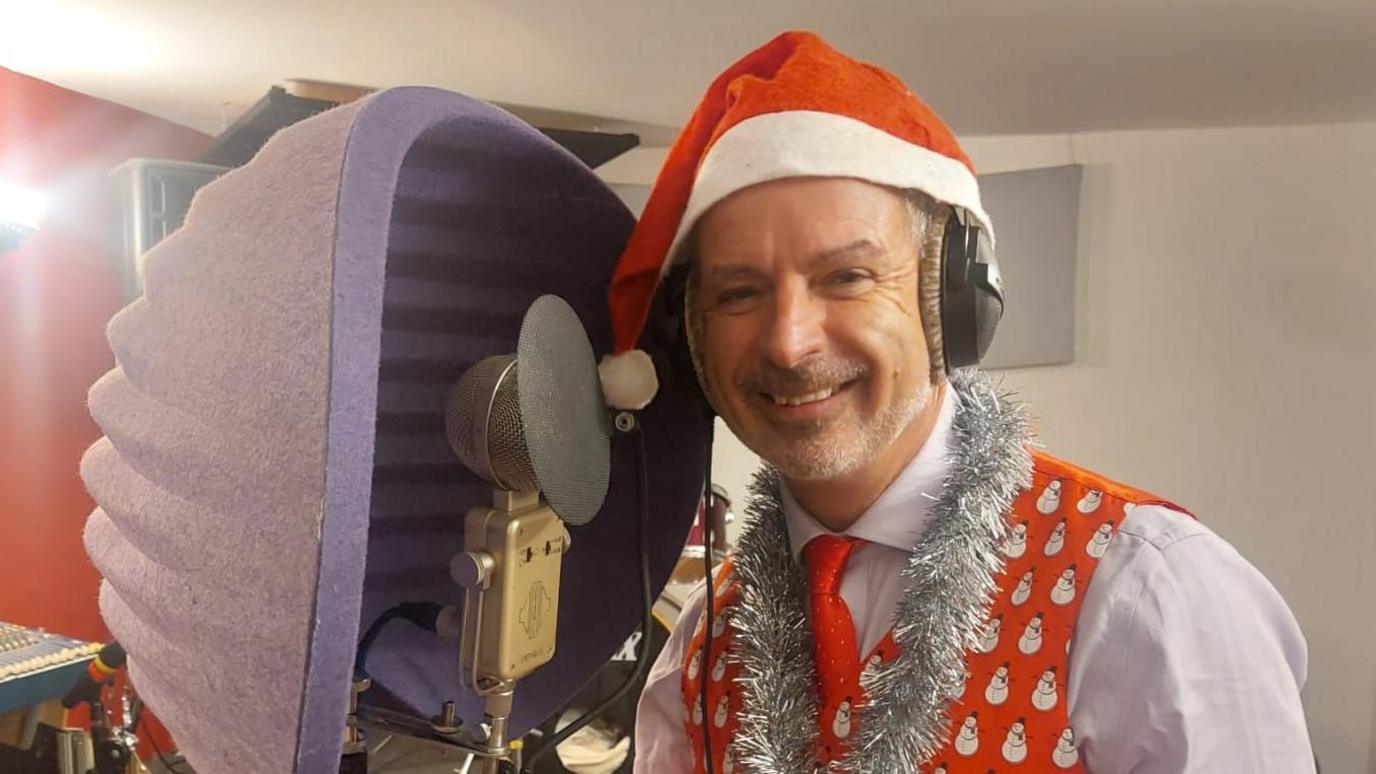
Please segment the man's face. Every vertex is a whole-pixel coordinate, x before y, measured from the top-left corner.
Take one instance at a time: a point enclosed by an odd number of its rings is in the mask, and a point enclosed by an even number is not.
[[[904,199],[888,189],[851,179],[794,177],[746,188],[713,207],[700,221],[697,233],[697,302],[702,313],[701,360],[712,404],[746,445],[794,480],[830,480],[854,472],[884,454],[922,411],[932,394],[929,360],[919,314],[917,241]]]

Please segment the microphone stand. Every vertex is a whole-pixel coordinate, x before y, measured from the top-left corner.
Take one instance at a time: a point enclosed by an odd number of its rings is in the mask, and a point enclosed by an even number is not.
[[[126,729],[112,729],[101,697],[98,695],[88,701],[89,707],[92,744],[94,755],[94,774],[126,774],[130,760],[133,756],[133,736],[125,733]]]

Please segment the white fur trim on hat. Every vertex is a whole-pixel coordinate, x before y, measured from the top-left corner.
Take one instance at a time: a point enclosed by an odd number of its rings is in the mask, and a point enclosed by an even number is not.
[[[657,374],[652,359],[644,350],[634,349],[620,354],[604,356],[598,368],[605,401],[609,407],[619,410],[640,410],[650,403],[658,392]]]
[[[679,244],[702,214],[729,195],[752,185],[789,177],[850,177],[897,188],[921,190],[941,202],[968,210],[994,242],[990,220],[982,207],[976,176],[960,161],[915,144],[856,119],[838,114],[816,111],[787,111],[756,116],[733,126],[713,144],[698,169],[692,192],[668,255],[675,256]],[[672,268],[666,260],[664,272]]]

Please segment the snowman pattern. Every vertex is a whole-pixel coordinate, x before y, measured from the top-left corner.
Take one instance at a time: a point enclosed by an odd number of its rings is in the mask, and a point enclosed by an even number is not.
[[[1058,770],[1073,769],[1079,762],[1077,742],[1072,728],[1066,726],[1057,737],[1052,750],[1034,744],[1030,754],[1045,762],[1047,754]],[[990,707],[1008,707],[1014,680],[1011,664],[1006,661],[988,674],[982,697]],[[1043,671],[1030,693],[1030,702],[1035,710],[1046,714],[1059,707],[1058,667],[1053,664]],[[1028,735],[1025,718],[1019,717],[1006,729],[1000,752],[1004,761],[1015,766],[1029,759]],[[968,757],[977,755],[980,745],[979,710],[967,714],[958,727],[952,747],[957,754]],[[1007,559],[1017,559],[1036,549],[1028,520],[1014,523],[999,548]],[[1072,563],[1059,572],[1048,594],[1051,603],[1061,607],[1073,604],[1077,596],[1078,567]],[[1018,651],[1027,657],[1042,651],[1044,615],[1038,611],[1026,624],[1018,640]],[[1067,491],[1062,480],[1048,482],[1036,502],[1037,511],[1047,516],[1057,513],[1063,496],[1075,497],[1076,487]],[[1100,522],[1084,546],[1085,555],[1094,561],[1102,558],[1115,533],[1115,521]],[[854,704],[849,696],[833,710],[831,730],[837,740],[846,740],[853,734]],[[987,655],[997,649],[1002,633],[1004,615],[998,613],[989,619],[979,633],[975,651]],[[1033,595],[1037,567],[1026,565],[1008,600],[1014,606],[1024,606]],[[1042,548],[1047,558],[1062,554],[1068,533],[1068,518],[1059,518]],[[1103,492],[1090,489],[1077,499],[1075,510],[1086,516],[1102,509]],[[885,661],[882,652],[871,653],[860,675],[861,686],[873,683]],[[711,718],[716,728],[724,728],[730,713],[727,698],[723,696]],[[727,665],[724,654],[714,660],[710,672],[712,681],[724,680]],[[704,670],[701,651],[693,655],[686,671],[693,680]],[[737,766],[729,746],[720,762],[723,774],[734,774]],[[710,627],[713,638],[723,635],[728,625],[727,615],[714,618]],[[957,702],[966,694],[973,676],[967,667],[955,698]],[[701,726],[704,721],[701,703],[692,702],[692,723]],[[949,767],[944,761],[931,774],[945,774]],[[1134,503],[1122,503],[1124,517],[1132,511]],[[1072,641],[1065,641],[1067,654]]]
[[[1031,702],[1034,708],[1040,711],[1050,711],[1058,704],[1058,690],[1056,684],[1056,667],[1053,666],[1044,671],[1032,693]]]
[[[1002,549],[1005,556],[1010,559],[1019,558],[1026,552],[1028,523],[1024,521],[1014,526],[1005,540]]]
[[[986,625],[983,631],[980,635],[978,646],[979,652],[984,653],[991,653],[997,646],[1001,632],[1002,614],[993,617]]]
[[[1070,564],[1058,578],[1050,593],[1051,602],[1056,605],[1063,606],[1070,604],[1076,596],[1076,571],[1078,567],[1074,564]]]
[[[1055,512],[1059,508],[1062,485],[1061,480],[1054,480],[1047,485],[1039,496],[1036,506],[1038,511],[1044,515],[1049,515]]]
[[[1059,736],[1055,747],[1052,753],[1052,763],[1060,769],[1070,769],[1078,763],[1078,753],[1072,728],[1066,727]]]
[[[722,696],[719,701],[716,708],[713,719],[714,726],[719,729],[724,727],[729,715],[729,707],[728,696]]]
[[[1066,520],[1062,519],[1056,526],[1043,549],[1044,556],[1053,557],[1060,553],[1064,545],[1066,529]]]
[[[1102,497],[1102,492],[1095,490],[1089,490],[1077,503],[1077,511],[1082,514],[1091,514],[1099,508]]]
[[[1018,584],[1011,596],[1010,601],[1012,605],[1017,606],[1024,604],[1030,597],[1035,568],[1030,568],[1025,571]]]
[[[1086,554],[1092,558],[1099,559],[1103,557],[1112,538],[1114,525],[1113,521],[1106,521],[1099,526],[1085,548]]]
[[[833,733],[837,739],[843,740],[849,738],[851,731],[852,700],[848,697],[841,701],[836,711],[832,726]]]
[[[985,699],[991,706],[1000,706],[1006,702],[1009,692],[1009,662],[1003,662],[992,675],[985,691]]]
[[[961,728],[957,734],[954,746],[957,753],[966,756],[972,756],[977,752],[979,744],[978,735],[978,711],[972,711],[962,722]]]
[[[1027,757],[1025,718],[1019,717],[1010,726],[1001,750],[1003,758],[1011,764],[1017,764],[1023,762]]]
[[[718,682],[724,677],[726,668],[726,654],[721,654],[715,660],[711,674],[711,681]]]
[[[1043,614],[1039,612],[1028,622],[1023,633],[1018,642],[1018,651],[1024,655],[1033,655],[1039,651],[1043,643],[1042,634]]]
[[[724,633],[728,622],[729,613],[724,611],[718,616],[714,617],[712,627],[712,634],[713,638],[718,638]]]
[[[875,678],[883,662],[883,656],[882,652],[875,651],[868,659],[862,671],[859,681],[862,686],[867,686],[871,684]]]

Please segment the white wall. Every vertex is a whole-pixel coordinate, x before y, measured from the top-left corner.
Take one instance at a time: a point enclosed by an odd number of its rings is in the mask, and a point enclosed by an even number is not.
[[[1049,449],[1186,505],[1233,544],[1271,579],[1293,608],[1310,643],[1310,679],[1304,694],[1313,738],[1327,772],[1371,772],[1376,690],[1376,514],[1367,478],[1376,466],[1376,167],[1376,124],[1313,127],[1112,133],[1075,137],[1074,155],[1084,165],[1077,364],[1009,372],[1005,380],[1035,407]]]
[[[1376,772],[1376,507],[1363,485],[1376,473],[1376,141],[1376,123],[1333,126],[1103,133],[1072,137],[973,138],[964,143],[982,173],[1072,163],[1084,163],[1076,364],[1006,372],[1005,381],[1035,407],[1043,440],[1052,452],[1177,501],[1223,535],[1268,576],[1290,603],[1310,643],[1310,676],[1304,695],[1314,742],[1326,772]],[[713,477],[739,499],[756,461],[720,424]],[[649,148],[617,175],[618,182],[647,183],[657,167]]]

